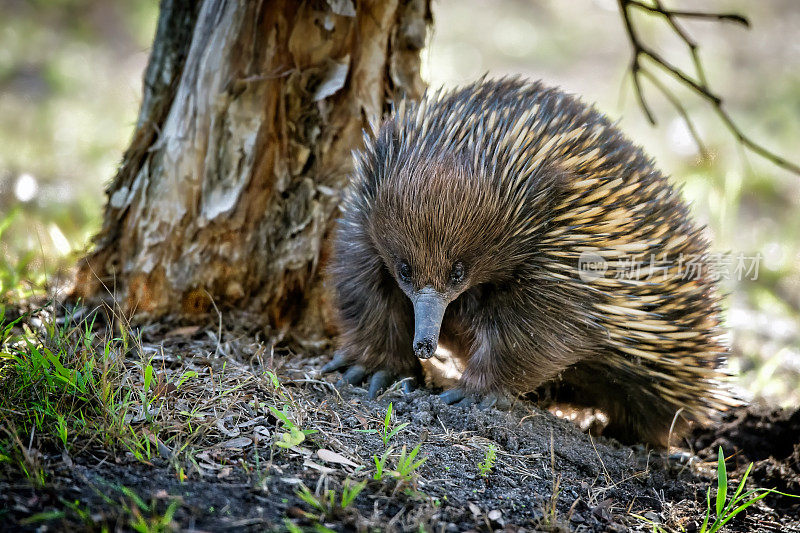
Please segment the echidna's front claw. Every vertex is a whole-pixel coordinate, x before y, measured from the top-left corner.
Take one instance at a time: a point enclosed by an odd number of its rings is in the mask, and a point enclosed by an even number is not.
[[[362,365],[356,364],[347,369],[342,376],[342,377],[337,383],[337,387],[347,384],[355,385],[360,384],[363,380],[366,374],[366,369]]]
[[[449,405],[453,405],[463,400],[468,395],[464,389],[457,387],[446,391],[440,394],[440,399],[445,403]]]
[[[417,386],[417,380],[414,376],[410,376],[402,379],[402,389],[405,394],[409,394],[416,390]]]
[[[328,373],[344,369],[343,376],[336,382],[336,387],[339,388],[347,384],[356,386],[361,384],[370,373],[363,365],[355,363],[342,352],[336,352],[332,360],[322,367],[321,373]],[[401,386],[404,393],[409,393],[416,389],[417,383],[416,377],[412,375],[399,375],[389,370],[382,369],[377,371],[369,377],[368,397],[373,400],[382,392],[398,381],[402,382]]]
[[[335,353],[333,359],[323,366],[321,370],[322,373],[327,373],[335,371],[340,369],[348,364],[348,360],[345,354],[341,351]]]
[[[384,370],[379,370],[374,374],[370,380],[370,383],[368,391],[368,398],[373,399],[377,397],[379,393],[395,381],[394,377],[391,372]]]
[[[507,410],[511,408],[512,400],[507,394],[501,393],[492,393],[485,395],[478,405],[479,409],[485,409],[494,408],[500,410]]]

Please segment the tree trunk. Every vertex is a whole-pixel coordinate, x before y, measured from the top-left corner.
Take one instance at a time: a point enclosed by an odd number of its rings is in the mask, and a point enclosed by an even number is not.
[[[402,96],[419,97],[425,88],[419,74],[419,56],[431,18],[428,0],[226,1],[163,0],[155,40],[145,76],[144,95],[135,133],[108,191],[103,227],[95,239],[96,247],[80,265],[73,296],[88,299],[113,295],[125,312],[153,319],[166,314],[189,315],[209,312],[213,305],[259,312],[275,334],[291,328],[308,338],[331,333],[330,304],[322,280],[328,247],[326,243],[336,215],[339,195],[351,168],[351,150],[361,145],[361,130],[388,110],[389,102]]]

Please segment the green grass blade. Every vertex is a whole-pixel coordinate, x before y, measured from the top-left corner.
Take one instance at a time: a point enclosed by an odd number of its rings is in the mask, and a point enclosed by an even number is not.
[[[384,428],[388,428],[390,424],[391,420],[391,415],[393,407],[393,403],[391,401],[388,406],[384,421]]]
[[[292,522],[287,518],[284,518],[284,524],[286,528],[289,533],[303,533],[303,530],[298,526]]]
[[[282,421],[287,429],[290,429],[294,427],[294,425],[289,419],[286,413],[278,410],[278,409],[271,405],[268,406],[269,409],[275,417]]]
[[[149,506],[145,503],[143,499],[131,489],[124,486],[120,486],[119,489],[123,494],[133,501],[133,502],[141,511],[146,512],[149,510]]]
[[[397,433],[410,424],[408,422],[404,422],[396,427],[388,434],[387,441],[394,437]]]
[[[306,486],[301,484],[300,488],[296,491],[296,495],[302,500],[308,504],[312,507],[321,510],[325,509],[324,508],[321,502]]]
[[[773,491],[767,490],[761,494],[747,501],[743,504],[737,507],[730,512],[721,522],[720,526],[723,526],[734,517],[739,513],[754,504],[768,495]]]
[[[343,489],[342,494],[341,505],[342,509],[346,509],[365,487],[367,483],[366,480],[353,484],[349,479],[345,481],[345,486]]]
[[[727,473],[723,451],[720,445],[718,455],[718,489],[716,497],[716,509],[717,519],[721,516],[724,509],[727,495]]]

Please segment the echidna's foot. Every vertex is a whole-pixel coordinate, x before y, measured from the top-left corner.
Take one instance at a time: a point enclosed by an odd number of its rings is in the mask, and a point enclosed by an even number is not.
[[[348,360],[346,356],[343,352],[336,352],[333,357],[331,361],[324,365],[321,370],[322,373],[327,373],[335,371],[348,365]]]
[[[479,409],[486,409],[494,407],[499,410],[507,410],[511,408],[512,402],[512,398],[507,394],[500,392],[494,392],[485,394],[469,393],[459,386],[444,392],[439,396],[445,404],[452,405],[467,406],[477,404]]]
[[[337,352],[332,360],[321,368],[321,373],[327,373],[346,368],[336,385],[337,389],[347,384],[358,385],[364,381],[368,374],[367,370],[362,364],[354,363],[342,352]],[[368,397],[373,400],[382,392],[395,383],[402,380],[401,387],[404,393],[411,393],[416,387],[416,378],[411,375],[403,375],[386,370],[378,370],[371,375],[369,380]]]

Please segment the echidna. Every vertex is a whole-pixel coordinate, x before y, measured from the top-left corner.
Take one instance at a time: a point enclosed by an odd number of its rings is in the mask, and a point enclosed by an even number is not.
[[[556,382],[560,401],[602,409],[611,420],[603,433],[624,440],[663,444],[673,420],[707,422],[733,401],[723,385],[726,345],[721,339],[719,300],[703,230],[692,222],[688,207],[651,160],[600,113],[560,90],[514,78],[494,81],[482,80],[454,91],[428,93],[419,103],[403,102],[357,154],[353,179],[342,205],[331,272],[338,299],[342,347],[324,371],[348,367],[343,380],[355,384],[371,373],[371,396],[396,378],[420,374],[420,359],[430,358],[439,345],[449,350],[465,368],[458,387],[441,395],[447,402],[502,393],[526,394]]]

